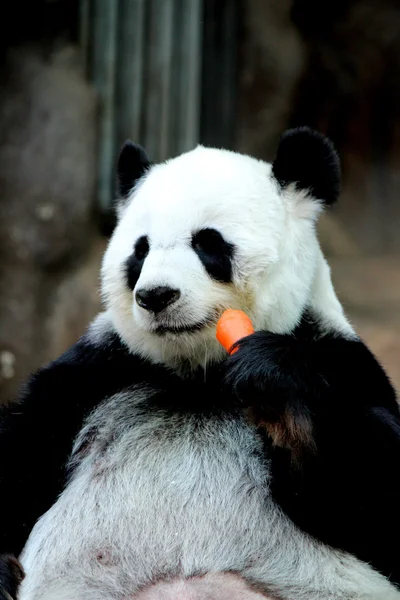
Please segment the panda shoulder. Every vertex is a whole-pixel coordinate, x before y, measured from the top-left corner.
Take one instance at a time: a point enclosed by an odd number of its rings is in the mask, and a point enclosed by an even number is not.
[[[136,384],[144,378],[141,358],[130,353],[128,349],[124,346],[116,332],[105,323],[102,314],[93,322],[79,340],[57,358],[35,372],[28,379],[21,390],[19,401],[36,409],[40,405],[50,410],[56,410],[66,405],[73,410],[75,406],[82,408],[92,408],[108,397]]]

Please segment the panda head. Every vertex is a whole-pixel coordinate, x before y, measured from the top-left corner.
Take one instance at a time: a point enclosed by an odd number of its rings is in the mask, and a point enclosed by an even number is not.
[[[153,165],[141,147],[128,141],[122,149],[118,165],[119,192],[118,222],[104,257],[102,269],[102,292],[107,312],[115,329],[132,352],[176,368],[183,365],[200,366],[221,359],[226,354],[215,339],[216,322],[226,308],[243,309],[252,318],[255,328],[281,333],[292,331],[306,308],[311,308],[337,327],[348,327],[332,287],[328,268],[321,254],[315,230],[316,221],[323,207],[335,202],[339,193],[340,173],[338,157],[331,143],[323,136],[304,127],[286,132],[281,138],[275,159],[272,164],[229,151],[200,147],[162,164]]]

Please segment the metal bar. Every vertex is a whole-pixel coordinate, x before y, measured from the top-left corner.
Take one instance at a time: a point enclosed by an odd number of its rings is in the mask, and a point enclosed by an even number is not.
[[[143,85],[143,75],[145,63],[145,18],[146,0],[120,0],[120,6],[118,22],[117,48],[118,60],[118,68],[116,82],[116,144],[117,150],[128,136],[135,141],[140,142],[142,134]]]
[[[205,145],[214,145],[220,137],[219,132],[219,123],[216,119],[219,109],[218,103],[219,99],[218,89],[219,87],[218,75],[220,58],[217,43],[220,38],[218,30],[218,17],[224,0],[220,0],[217,4],[212,0],[204,0],[204,13],[203,52],[202,75],[201,104],[201,123],[200,140]]]
[[[161,161],[168,157],[169,114],[170,108],[170,91],[172,56],[173,16],[174,0],[148,0],[150,9],[149,20],[149,28],[147,42],[147,50],[148,50],[144,80],[145,80],[145,102],[146,106],[144,122],[144,140],[152,160]]]
[[[222,62],[223,84],[221,87],[221,126],[222,144],[227,148],[232,148],[234,141],[234,135],[236,116],[237,62],[238,12],[237,0],[228,0],[225,4],[225,8],[223,18],[223,30],[224,50],[222,54]]]
[[[203,57],[201,107],[201,124],[200,141],[206,145],[233,148],[233,135],[235,126],[236,92],[237,48],[236,40],[238,27],[238,0],[204,0],[204,35],[202,47]]]
[[[83,70],[86,77],[89,73],[89,49],[91,30],[91,22],[90,18],[91,14],[91,0],[80,0],[79,9],[79,41],[82,59]]]
[[[115,138],[114,129],[115,107],[115,75],[117,63],[117,43],[117,22],[119,2],[112,0],[94,0],[93,11],[93,48],[91,66],[91,77],[99,95],[100,103],[99,136],[98,183],[98,193],[100,210],[107,213],[114,192],[113,169],[115,158]]]
[[[174,120],[174,124],[172,128],[171,150],[176,154],[190,150],[197,144],[199,139],[200,117],[201,56],[202,28],[202,0],[176,0],[176,7],[174,38],[174,82],[172,88],[173,97],[171,115]]]
[[[172,109],[169,116],[169,150],[170,156],[175,156],[179,151],[179,124],[181,109],[180,84],[182,73],[180,45],[180,33],[182,29],[182,9],[184,0],[175,0],[174,5],[172,50],[172,64],[170,94],[170,105]]]

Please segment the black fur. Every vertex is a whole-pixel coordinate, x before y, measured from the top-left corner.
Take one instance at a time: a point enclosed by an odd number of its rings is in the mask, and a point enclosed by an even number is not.
[[[146,152],[141,146],[128,140],[125,143],[122,148],[118,159],[117,170],[118,193],[120,198],[126,198],[132,190],[138,179],[140,179],[151,166],[151,164]]]
[[[0,600],[9,600],[9,598],[16,599],[19,586],[24,577],[24,573],[21,565],[15,557],[10,555],[0,555]]]
[[[129,288],[133,291],[140,276],[141,271],[145,260],[148,254],[150,248],[149,243],[147,236],[141,236],[137,241],[133,252],[127,260],[125,264],[127,284]]]
[[[292,335],[277,335],[262,331],[241,341],[238,350],[228,361],[226,379],[245,407],[249,407],[252,415],[264,436],[267,453],[271,457],[272,491],[277,501],[297,525],[328,544],[348,551],[371,564],[394,582],[400,585],[400,564],[398,546],[400,535],[400,476],[400,414],[395,392],[380,364],[360,340],[348,340],[334,333],[321,336],[317,323],[307,317]]]
[[[234,250],[234,246],[226,241],[218,231],[210,228],[206,228],[195,233],[192,238],[192,247],[200,259],[209,275],[214,279],[222,283],[230,283],[232,280],[232,261]]]
[[[272,170],[274,176],[283,188],[294,182],[299,189],[307,190],[317,199],[328,205],[335,203],[339,195],[341,180],[339,158],[331,141],[321,134],[307,127],[302,127],[286,131],[282,136],[279,144],[276,157],[273,163]]]
[[[327,543],[351,552],[370,563],[395,582],[400,583],[400,569],[396,545],[400,537],[398,466],[400,462],[400,416],[393,388],[379,364],[362,342],[333,335],[321,336],[317,322],[307,316],[292,336],[259,332],[240,342],[238,351],[221,364],[193,374],[192,378],[182,379],[165,368],[131,355],[116,336],[110,336],[99,348],[84,338],[58,359],[36,374],[24,391],[19,404],[2,410],[0,444],[0,491],[2,499],[0,518],[0,553],[19,554],[35,522],[56,500],[67,480],[66,463],[71,451],[73,441],[88,413],[106,397],[135,385],[151,383],[155,392],[144,409],[197,414],[199,418],[233,416],[243,411],[255,422],[264,441],[272,472],[272,491],[278,503],[299,526]],[[10,573],[8,567],[3,578],[3,585]],[[13,586],[19,583],[14,575]]]

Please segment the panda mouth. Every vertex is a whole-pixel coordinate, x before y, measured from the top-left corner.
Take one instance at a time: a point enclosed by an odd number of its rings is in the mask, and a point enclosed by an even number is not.
[[[159,335],[171,334],[178,335],[185,333],[195,333],[203,329],[208,326],[215,324],[215,318],[208,318],[193,324],[177,325],[160,325],[155,328],[153,332]]]

